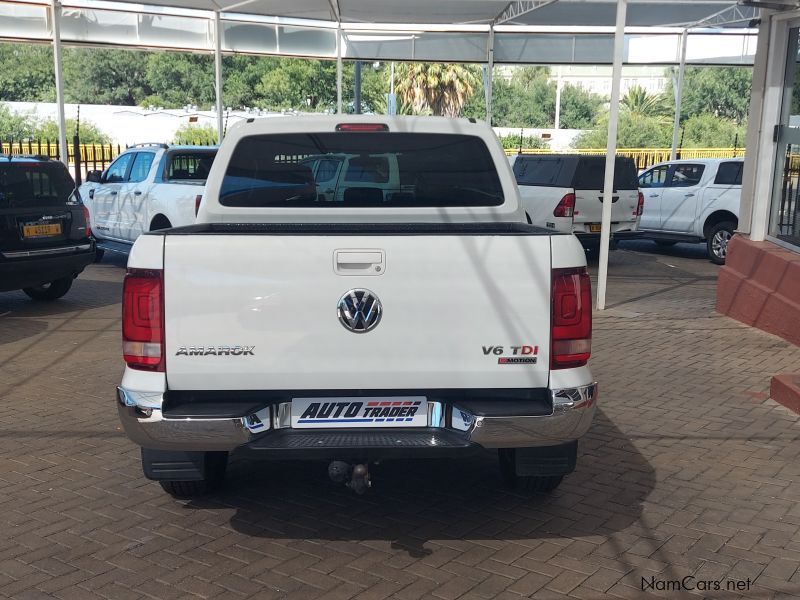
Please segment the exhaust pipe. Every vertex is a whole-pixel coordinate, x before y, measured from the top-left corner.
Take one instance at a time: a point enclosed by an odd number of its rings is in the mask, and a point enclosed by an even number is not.
[[[371,481],[368,466],[367,464],[358,464],[354,465],[341,461],[334,461],[329,464],[328,473],[330,479],[336,483],[342,483],[356,493],[360,495],[365,493],[371,486]]]

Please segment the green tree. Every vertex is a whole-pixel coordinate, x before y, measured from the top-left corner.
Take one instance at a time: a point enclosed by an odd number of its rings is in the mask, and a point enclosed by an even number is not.
[[[112,139],[95,124],[90,121],[81,120],[80,125],[80,139],[81,143],[109,143]],[[35,139],[44,141],[57,142],[59,138],[58,131],[58,123],[54,120],[50,119],[41,122],[36,125],[33,135]],[[65,129],[68,142],[71,142],[76,129],[76,121],[73,119],[66,119],[66,125]]]
[[[669,118],[672,110],[671,101],[665,94],[650,94],[643,88],[639,86],[632,86],[620,102],[620,109],[624,112],[642,117],[652,117]]]
[[[645,116],[628,112],[622,112],[619,117],[618,138],[617,145],[621,148],[630,148],[667,147],[671,144],[672,128],[670,124],[657,117]],[[608,115],[606,114],[599,119],[595,129],[581,134],[573,143],[573,147],[592,149],[607,147],[607,139]]]
[[[734,120],[716,117],[710,114],[704,114],[691,117],[682,125],[684,129],[682,147],[689,148],[695,147],[708,148],[742,147],[745,145],[746,125],[737,124]]]
[[[509,149],[516,150],[520,148],[530,149],[531,148],[549,148],[548,144],[538,136],[522,136],[519,134],[511,134],[499,138],[504,149],[509,150]]]
[[[400,63],[396,69],[396,93],[402,102],[412,107],[416,114],[429,109],[434,115],[455,117],[460,115],[466,103],[479,87],[480,77],[478,70],[473,67],[449,63]]]
[[[0,44],[0,100],[15,101],[55,102],[54,64],[52,51],[51,47],[43,45],[21,44]]]
[[[693,116],[707,113],[718,117],[735,120],[738,124],[744,122],[748,116],[752,78],[752,69],[748,67],[687,67],[684,80],[681,117],[684,120]],[[673,88],[670,82],[665,93],[669,98],[673,98]]]
[[[145,73],[148,91],[164,101],[160,105],[169,108],[176,108],[192,104],[204,109],[212,107],[215,101],[214,74],[213,57],[201,54],[156,52],[148,55],[145,64]],[[132,103],[139,104],[138,100]],[[139,100],[144,97],[140,95]]]
[[[18,114],[13,112],[5,105],[0,102],[0,140],[4,141],[25,139],[33,137],[36,125],[35,117],[29,114]]]
[[[180,126],[176,131],[173,141],[174,144],[195,145],[212,145],[217,144],[217,132],[216,128],[210,125],[198,125],[189,123]]]
[[[64,50],[64,64],[65,98],[67,102],[82,104],[136,105],[143,98],[153,92],[147,82],[147,67],[149,54],[145,52],[128,50],[85,48],[70,48]]]
[[[604,99],[600,95],[592,93],[579,86],[569,84],[562,86],[560,124],[561,128],[570,129],[587,129],[592,127],[596,121],[604,103]]]

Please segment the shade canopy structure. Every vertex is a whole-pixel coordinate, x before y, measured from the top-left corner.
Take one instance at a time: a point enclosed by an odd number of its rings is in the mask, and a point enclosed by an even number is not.
[[[0,0],[0,41],[52,42],[54,48],[61,148],[65,148],[63,92],[60,52],[62,44],[214,52],[218,136],[223,139],[222,53],[264,54],[337,59],[337,111],[342,112],[342,60],[403,60],[483,63],[486,71],[486,116],[491,123],[492,101],[492,69],[495,64],[611,64],[613,70],[604,198],[612,198],[621,78],[623,64],[679,65],[681,75],[687,64],[753,65],[755,54],[759,7],[733,0],[438,0],[144,0]],[[604,308],[610,237],[610,204],[604,202],[597,307]],[[680,105],[680,84],[676,105]]]

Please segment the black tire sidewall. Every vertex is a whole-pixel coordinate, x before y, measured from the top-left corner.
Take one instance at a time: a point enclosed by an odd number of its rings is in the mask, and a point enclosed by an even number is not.
[[[23,292],[34,300],[41,301],[52,301],[61,298],[70,290],[74,278],[70,276],[51,281],[48,288],[34,287],[24,288]]]
[[[715,235],[720,231],[724,230],[729,232],[733,235],[737,226],[732,222],[724,221],[713,226],[710,231],[706,240],[707,246],[707,254],[710,261],[718,265],[725,265],[725,259],[722,259],[716,256],[713,251],[713,240]]]

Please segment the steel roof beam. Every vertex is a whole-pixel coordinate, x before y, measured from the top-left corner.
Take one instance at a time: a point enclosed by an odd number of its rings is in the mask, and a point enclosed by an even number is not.
[[[519,0],[508,4],[504,10],[494,19],[493,24],[497,25],[512,21],[522,16],[530,13],[543,7],[557,2],[559,0]]]

